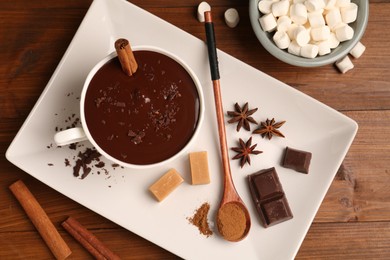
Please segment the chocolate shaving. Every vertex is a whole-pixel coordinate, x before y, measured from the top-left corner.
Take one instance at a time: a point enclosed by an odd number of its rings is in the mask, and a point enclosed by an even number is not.
[[[95,161],[99,161],[101,156],[101,154],[97,151],[96,150],[91,148],[87,148],[85,152],[79,152],[78,157],[78,158],[74,167],[73,168],[73,174],[75,177],[79,177],[82,168],[82,172],[81,179],[84,179],[91,171],[91,169],[90,164]]]

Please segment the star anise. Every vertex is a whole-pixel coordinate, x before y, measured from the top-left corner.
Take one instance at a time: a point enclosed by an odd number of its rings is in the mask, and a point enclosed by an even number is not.
[[[273,135],[281,137],[286,137],[278,130],[277,129],[281,127],[286,121],[282,121],[277,123],[276,124],[274,118],[271,119],[273,120],[269,120],[267,117],[267,120],[265,122],[261,122],[259,128],[253,131],[254,134],[259,134],[264,138],[266,135],[270,141]]]
[[[247,162],[250,166],[251,161],[250,158],[250,154],[252,154],[256,155],[262,153],[262,151],[254,150],[256,148],[257,144],[251,145],[252,141],[252,137],[250,137],[247,142],[244,142],[240,137],[239,139],[239,143],[240,147],[236,147],[230,148],[234,151],[237,152],[237,156],[236,154],[232,159],[240,159],[240,163],[241,169]]]
[[[247,101],[242,108],[237,104],[239,103],[235,103],[234,108],[235,106],[235,111],[227,111],[228,116],[232,117],[232,119],[228,120],[228,123],[233,123],[238,122],[238,123],[236,128],[237,132],[243,127],[248,131],[250,131],[250,124],[248,123],[258,124],[252,117],[251,115],[255,113],[258,109],[259,108],[253,108],[255,109],[248,110],[248,103]]]

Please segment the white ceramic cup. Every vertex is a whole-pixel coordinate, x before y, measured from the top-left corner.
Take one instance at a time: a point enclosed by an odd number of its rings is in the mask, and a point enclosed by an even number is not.
[[[204,113],[204,100],[202,88],[199,80],[192,70],[185,62],[175,55],[163,49],[152,46],[135,46],[131,48],[133,51],[144,50],[157,52],[165,55],[171,58],[180,64],[190,75],[196,87],[199,99],[200,106],[199,107],[199,114],[196,128],[189,142],[179,151],[171,157],[156,163],[141,165],[124,162],[115,158],[103,150],[96,142],[89,131],[84,112],[84,107],[87,90],[92,79],[98,70],[111,59],[117,56],[116,52],[111,53],[95,65],[89,73],[84,83],[80,99],[80,109],[81,127],[77,127],[58,132],[54,136],[54,141],[58,146],[62,146],[87,140],[91,142],[98,152],[108,159],[124,167],[143,169],[163,165],[175,159],[184,153],[198,135],[203,121]]]

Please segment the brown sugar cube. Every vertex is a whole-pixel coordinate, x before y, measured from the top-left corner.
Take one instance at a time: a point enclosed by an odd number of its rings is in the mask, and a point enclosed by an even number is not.
[[[210,182],[209,170],[208,165],[207,153],[206,151],[203,151],[199,152],[194,152],[189,154],[190,166],[191,170],[192,182],[193,185],[204,184],[209,184]]]
[[[180,175],[175,169],[171,169],[161,177],[153,184],[149,187],[149,191],[153,194],[158,201],[162,201],[164,199],[183,182],[183,178]]]

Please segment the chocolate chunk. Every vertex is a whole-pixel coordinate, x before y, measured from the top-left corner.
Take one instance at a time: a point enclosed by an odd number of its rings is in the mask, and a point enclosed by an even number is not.
[[[309,168],[311,160],[312,154],[309,152],[304,151],[295,149],[288,147],[286,147],[284,157],[282,164],[282,166],[288,168],[293,169],[299,172],[306,173],[306,175],[309,171]]]
[[[250,175],[248,177],[249,186],[252,198],[259,216],[265,227],[271,226],[293,218],[292,212],[291,211],[286,197],[276,171],[275,168],[268,168],[270,169],[265,169]]]

